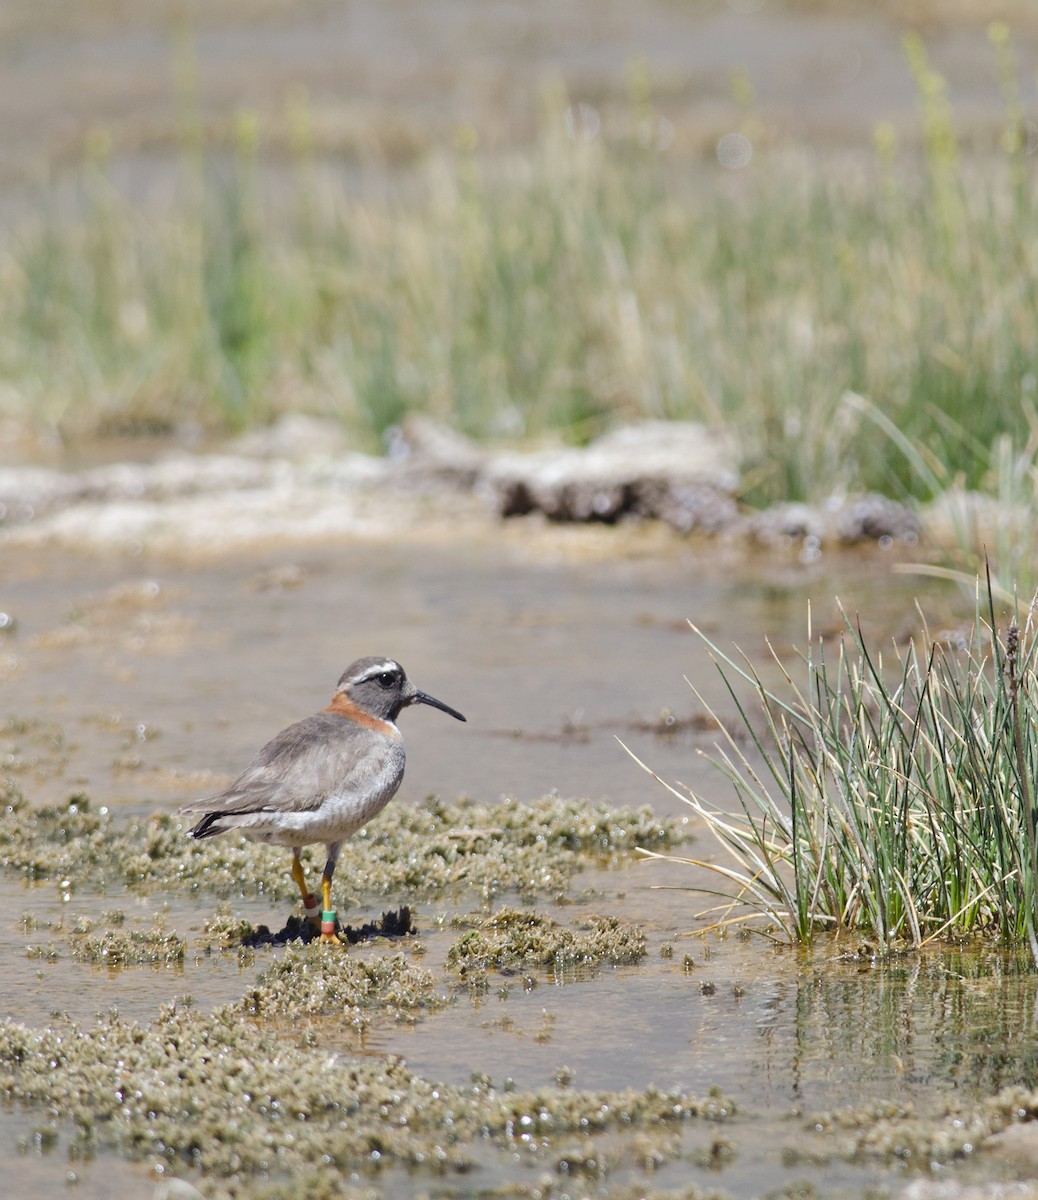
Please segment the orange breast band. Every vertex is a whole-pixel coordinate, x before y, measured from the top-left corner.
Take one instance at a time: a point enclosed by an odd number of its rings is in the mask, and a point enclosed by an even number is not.
[[[372,729],[389,737],[400,738],[400,733],[394,724],[376,717],[364,711],[342,693],[336,693],[324,711],[344,718],[366,728]]]

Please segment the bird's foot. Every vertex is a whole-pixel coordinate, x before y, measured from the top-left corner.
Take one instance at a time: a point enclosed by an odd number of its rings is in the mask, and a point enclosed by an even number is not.
[[[347,945],[346,937],[340,937],[336,932],[336,910],[323,910],[321,913],[320,936],[319,940],[321,944]]]

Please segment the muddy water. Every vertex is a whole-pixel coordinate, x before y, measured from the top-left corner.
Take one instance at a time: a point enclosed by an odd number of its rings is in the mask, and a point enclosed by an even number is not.
[[[410,762],[402,796],[537,797],[550,790],[629,803],[646,799],[646,780],[617,747],[616,736],[662,771],[697,787],[711,777],[694,751],[711,739],[654,735],[655,724],[701,712],[685,676],[725,713],[731,709],[716,673],[687,622],[690,618],[722,646],[740,645],[758,663],[767,657],[766,636],[778,647],[804,643],[809,600],[816,630],[838,630],[836,595],[882,637],[912,630],[918,622],[911,605],[921,582],[889,574],[890,556],[882,552],[808,569],[776,560],[725,562],[715,552],[670,541],[648,554],[622,533],[605,556],[599,534],[534,551],[512,540],[431,546],[409,541],[237,556],[198,565],[6,551],[0,567],[0,607],[16,620],[14,633],[0,636],[0,678],[3,682],[4,766],[39,801],[61,800],[77,788],[122,811],[144,813],[205,792],[242,767],[258,746],[286,723],[324,706],[346,663],[363,654],[384,653],[400,659],[419,686],[465,712],[467,727],[422,708],[403,715]],[[938,625],[948,615],[953,594],[925,586]]]
[[[8,554],[0,566],[0,605],[17,623],[0,643],[4,704],[1,749],[5,768],[34,801],[60,800],[76,789],[126,815],[167,808],[221,784],[282,724],[323,705],[341,668],[356,655],[375,652],[398,656],[422,688],[467,712],[467,727],[423,709],[404,714],[410,768],[398,804],[427,795],[534,798],[549,790],[679,811],[681,805],[638,770],[616,745],[618,735],[666,778],[683,780],[720,803],[727,786],[700,756],[714,735],[697,730],[658,735],[652,726],[699,712],[684,676],[688,674],[723,715],[732,708],[686,618],[762,661],[766,636],[779,648],[803,640],[809,600],[816,629],[837,629],[836,593],[879,639],[913,630],[917,594],[935,628],[956,619],[956,594],[891,572],[887,551],[804,567],[784,560],[729,560],[712,548],[605,531],[531,543],[514,537],[284,549],[205,562]],[[414,1071],[451,1083],[480,1072],[525,1088],[549,1083],[564,1065],[578,1088],[676,1086],[698,1093],[717,1084],[737,1100],[743,1117],[724,1133],[736,1149],[728,1166],[692,1169],[717,1134],[700,1126],[684,1132],[679,1159],[661,1168],[653,1186],[701,1184],[748,1196],[807,1181],[837,1195],[898,1183],[885,1167],[839,1165],[821,1145],[822,1167],[789,1156],[808,1114],[890,1098],[933,1112],[952,1096],[986,1096],[1005,1083],[1033,1079],[1038,1052],[1033,979],[1008,957],[966,960],[946,951],[884,966],[778,949],[758,938],[694,936],[705,900],[682,889],[699,879],[687,867],[644,864],[581,876],[569,905],[551,909],[565,923],[605,911],[645,925],[650,951],[644,965],[565,976],[496,976],[488,996],[460,1001],[412,1028],[376,1028],[363,1043],[337,1026],[321,1031],[330,1049],[403,1055]],[[0,878],[0,1012],[38,1026],[53,1012],[86,1022],[111,1009],[146,1022],[176,995],[209,1009],[240,996],[272,951],[241,963],[233,953],[202,955],[191,946],[211,902],[93,892],[52,880],[33,886]],[[42,1135],[50,1116],[6,1109],[0,1116],[0,1166],[25,1194],[68,1195],[67,1172],[77,1172],[77,1196],[150,1195],[155,1179],[135,1166],[72,1163]],[[63,950],[62,928],[117,910],[131,928],[161,921],[190,940],[183,966],[112,969],[74,963]],[[476,907],[464,897],[417,907],[415,920],[429,951],[422,964],[437,972],[453,935],[436,921]],[[471,1189],[535,1184],[538,1173],[490,1153]],[[430,1181],[401,1174],[379,1177],[387,1195],[424,1193]],[[232,909],[256,922],[276,918],[265,900],[241,900]],[[987,1161],[969,1172],[998,1173]]]

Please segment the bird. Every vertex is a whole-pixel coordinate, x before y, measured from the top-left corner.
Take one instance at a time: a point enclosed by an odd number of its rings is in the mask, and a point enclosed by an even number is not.
[[[395,795],[404,776],[405,754],[402,736],[395,722],[403,709],[417,703],[434,707],[465,723],[466,718],[457,710],[415,687],[398,661],[377,655],[356,659],[341,675],[330,703],[320,712],[291,724],[269,741],[229,787],[218,794],[183,805],[176,815],[199,818],[187,832],[198,840],[234,830],[253,840],[292,848],[292,875],[302,897],[305,913],[325,944],[343,944],[335,931],[336,913],[332,907],[331,883],[343,842],[377,815]],[[324,842],[327,856],[322,876],[323,908],[318,916],[318,899],[308,888],[300,855],[303,846]]]

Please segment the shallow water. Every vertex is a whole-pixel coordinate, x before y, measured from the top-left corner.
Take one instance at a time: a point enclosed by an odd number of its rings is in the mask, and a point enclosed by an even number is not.
[[[409,1030],[395,1031],[385,1044],[423,1075],[461,1083],[477,1068],[498,1082],[511,1076],[521,1088],[549,1083],[561,1064],[571,1069],[573,1085],[586,1088],[678,1087],[700,1094],[717,1085],[739,1105],[739,1120],[719,1131],[694,1125],[683,1133],[682,1159],[659,1169],[656,1187],[713,1183],[735,1196],[775,1195],[808,1182],[826,1195],[861,1195],[864,1189],[898,1187],[898,1174],[869,1161],[847,1163],[833,1157],[833,1142],[813,1134],[814,1120],[836,1110],[894,1103],[928,1116],[946,1104],[988,1096],[1005,1084],[1035,1077],[1038,1051],[1033,976],[1008,955],[978,959],[944,953],[887,964],[837,961],[830,952],[804,953],[765,946],[758,938],[678,941],[674,958],[660,958],[659,946],[685,926],[679,900],[658,914],[673,929],[653,931],[646,964],[528,990],[515,980],[504,997],[492,995],[472,1013],[460,1007]],[[724,1170],[689,1167],[698,1150],[719,1134],[735,1148]],[[960,1174],[999,1177],[1000,1167],[984,1161],[968,1165]],[[609,911],[639,908],[634,886]],[[688,952],[697,965],[686,971],[682,959]]]
[[[514,537],[428,547],[411,540],[233,556],[196,565],[113,557],[106,560],[8,549],[0,566],[0,608],[16,619],[15,633],[0,636],[3,711],[27,727],[2,730],[6,771],[26,781],[35,800],[62,800],[75,788],[125,812],[145,813],[215,789],[286,723],[324,707],[344,666],[362,654],[384,653],[399,659],[420,687],[465,712],[466,726],[423,707],[403,714],[410,766],[401,796],[537,797],[548,791],[633,803],[669,804],[617,747],[617,736],[668,778],[675,773],[697,789],[712,773],[694,753],[715,735],[659,736],[645,730],[670,713],[681,720],[701,711],[685,676],[725,715],[732,705],[688,619],[730,651],[735,643],[766,670],[766,636],[780,651],[805,641],[809,601],[816,632],[840,630],[835,595],[881,639],[918,628],[912,600],[922,589],[918,579],[890,574],[891,552],[877,551],[808,568],[776,559],[723,561],[716,552],[671,541],[647,555],[630,534],[617,533],[618,555],[602,556],[600,542],[585,541],[532,550]],[[955,592],[925,583],[931,619],[939,625],[957,605]]]
[[[624,531],[602,531],[573,542],[506,536],[431,547],[406,538],[390,544],[315,546],[201,563],[9,553],[0,566],[0,605],[17,623],[0,644],[6,724],[0,742],[5,765],[33,801],[60,800],[78,788],[127,816],[167,808],[219,786],[282,724],[323,706],[341,669],[356,655],[377,651],[399,656],[419,686],[467,713],[466,727],[424,708],[404,714],[410,766],[398,804],[426,795],[535,798],[550,789],[678,813],[681,802],[649,781],[615,742],[618,735],[665,778],[682,780],[722,804],[728,787],[700,754],[717,736],[701,730],[660,736],[648,730],[667,708],[680,719],[701,711],[683,677],[687,673],[725,716],[732,705],[686,619],[691,617],[722,645],[735,640],[760,664],[768,637],[777,648],[804,641],[809,600],[816,630],[838,631],[837,593],[879,641],[915,629],[917,594],[934,628],[955,620],[962,603],[953,591],[891,572],[891,552],[829,557],[809,567],[780,559],[729,559],[717,549],[677,542],[643,543]],[[986,1096],[1007,1082],[1034,1080],[1038,1049],[1034,979],[1008,956],[966,957],[947,950],[883,964],[776,948],[762,938],[692,936],[709,901],[682,889],[704,879],[688,867],[645,863],[619,870],[586,872],[575,881],[570,905],[546,907],[565,924],[602,911],[644,924],[650,944],[645,964],[555,978],[494,975],[490,994],[477,1002],[467,997],[412,1027],[377,1027],[363,1040],[329,1021],[320,1030],[330,1050],[403,1055],[413,1071],[462,1084],[476,1071],[524,1088],[549,1084],[563,1065],[579,1088],[676,1086],[698,1094],[716,1085],[736,1099],[741,1116],[721,1130],[694,1123],[681,1134],[681,1153],[654,1176],[653,1187],[700,1183],[746,1197],[807,1180],[831,1194],[859,1194],[865,1186],[900,1186],[888,1169],[843,1164],[820,1145],[824,1166],[789,1157],[790,1144],[811,1148],[809,1114],[892,1099],[932,1113],[951,1098]],[[57,924],[121,909],[129,926],[151,927],[156,915],[192,942],[212,904],[207,899],[93,893],[57,879],[33,885],[0,877],[0,1013],[38,1026],[54,1013],[87,1023],[111,1008],[145,1023],[175,997],[190,994],[203,1010],[235,999],[275,951],[262,951],[242,966],[234,953],[199,954],[191,945],[183,967],[100,968],[71,961]],[[0,1112],[0,1163],[7,1177],[39,1197],[68,1193],[62,1126],[56,1149],[37,1149],[30,1134],[46,1114]],[[154,1177],[103,1159],[82,1170],[77,1196],[150,1195]],[[453,934],[436,919],[474,910],[479,901],[463,897],[414,908],[427,968],[438,970]],[[444,1184],[444,1196],[536,1181],[539,1169],[489,1150],[476,1176]],[[396,1171],[379,1178],[388,1195],[424,1194],[430,1180]],[[255,922],[279,919],[267,899],[234,901],[232,911]],[[727,1166],[696,1166],[719,1135],[736,1147]],[[620,1155],[608,1185],[643,1177]],[[51,944],[57,956],[30,957],[26,947]],[[370,917],[404,898],[371,901]],[[968,1171],[998,1173],[988,1162]]]
[[[845,1161],[812,1125],[836,1109],[895,1103],[926,1116],[950,1102],[969,1103],[1008,1083],[1035,1079],[1038,1049],[1034,975],[1007,954],[966,955],[946,949],[887,963],[839,959],[832,944],[812,953],[776,947],[756,936],[687,936],[695,903],[684,891],[653,891],[653,883],[686,884],[688,868],[643,866],[586,874],[579,879],[575,903],[551,910],[560,921],[576,924],[588,913],[609,912],[642,922],[648,934],[649,955],[639,967],[493,975],[490,994],[476,1000],[461,992],[453,1005],[410,1026],[378,1026],[363,1040],[333,1019],[315,1022],[322,1046],[341,1053],[395,1054],[426,1077],[462,1085],[478,1073],[522,1089],[550,1086],[564,1067],[574,1087],[593,1090],[657,1086],[701,1094],[716,1086],[737,1101],[738,1117],[721,1127],[694,1121],[674,1134],[679,1149],[651,1175],[653,1187],[719,1186],[732,1196],[755,1196],[811,1185],[834,1197],[899,1187],[900,1173],[873,1161]],[[161,1004],[188,993],[204,1008],[233,1000],[276,951],[261,952],[243,968],[233,952],[189,956],[183,969],[83,967],[63,958],[43,963],[25,960],[24,942],[8,928],[0,949],[6,967],[0,1002],[10,1014],[37,1025],[52,1011],[85,1021],[112,1008],[146,1022]],[[104,1168],[110,1155],[85,1165],[65,1157],[70,1130],[48,1113],[13,1109],[0,1114],[0,1159],[7,1177],[42,1197],[63,1195],[69,1170],[79,1175],[76,1196],[150,1195],[152,1183],[141,1167]],[[536,1186],[545,1164],[476,1146],[477,1172],[441,1183],[437,1195],[477,1195],[495,1187]],[[418,905],[415,924],[428,951],[421,964],[437,973],[454,934],[435,921],[466,906]],[[428,1195],[429,1177],[394,1169],[376,1176],[386,1195]],[[631,1161],[631,1145],[618,1140],[607,1184],[645,1183],[645,1172]],[[956,1177],[1001,1178],[1012,1171],[989,1157],[957,1168]],[[190,935],[202,916],[183,901],[165,912],[170,925]],[[127,920],[148,923],[156,903],[130,901]],[[257,920],[264,915],[263,901],[236,904],[234,910]],[[719,1138],[729,1156],[723,1164],[704,1165]],[[36,915],[51,920],[61,900],[32,904]],[[97,914],[101,899],[81,897],[76,911]],[[56,1132],[55,1145],[38,1145],[39,1130]],[[384,952],[369,944],[350,951],[361,956]]]
[[[92,1160],[69,1159],[61,1142],[60,1123],[31,1110],[5,1107],[0,1109],[0,1148],[4,1185],[3,1195],[11,1197],[33,1197],[37,1200],[69,1200],[132,1200],[156,1196],[156,1184],[148,1168],[142,1164],[127,1163],[108,1155]]]

